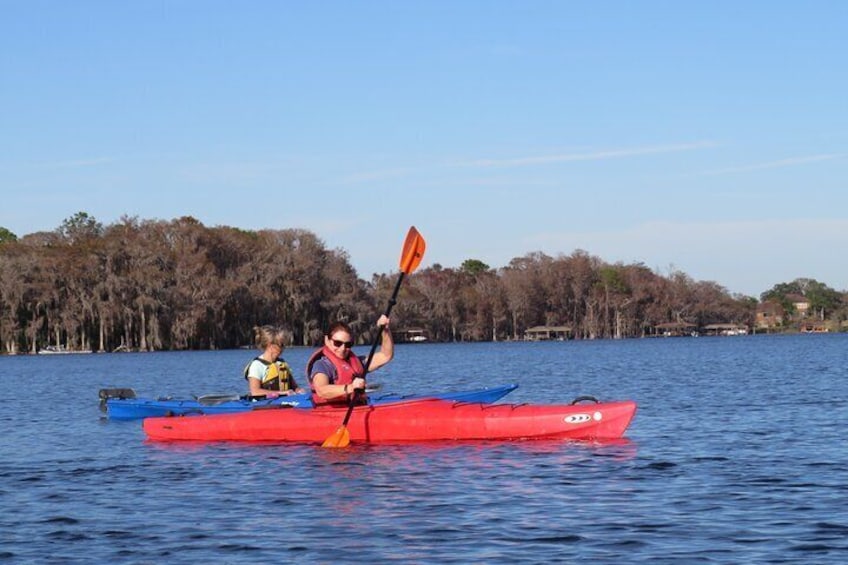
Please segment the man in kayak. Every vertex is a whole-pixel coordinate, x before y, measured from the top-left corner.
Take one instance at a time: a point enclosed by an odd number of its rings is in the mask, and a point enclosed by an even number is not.
[[[284,349],[285,334],[283,329],[275,326],[266,325],[254,327],[255,341],[258,348],[264,351],[249,363],[245,369],[244,375],[249,385],[249,395],[256,397],[266,397],[271,398],[305,392],[297,384],[290,368],[281,355]]]
[[[314,406],[348,406],[352,397],[356,404],[366,404],[367,399],[364,393],[366,372],[364,365],[366,358],[357,356],[351,351],[354,344],[350,327],[342,322],[335,322],[329,328],[324,337],[324,346],[312,354],[308,362],[306,370],[312,392],[312,399]],[[387,364],[393,357],[393,341],[387,316],[382,315],[376,324],[382,333],[379,350],[375,352],[368,368],[369,373]]]

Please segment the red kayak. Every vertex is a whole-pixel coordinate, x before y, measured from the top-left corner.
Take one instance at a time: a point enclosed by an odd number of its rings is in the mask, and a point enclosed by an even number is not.
[[[621,438],[636,412],[636,404],[632,401],[586,404],[552,405],[528,405],[467,403],[433,399],[379,405],[355,407],[347,426],[352,443],[386,443],[458,440],[516,440],[541,439],[604,440]],[[144,431],[150,439],[160,441],[257,441],[321,443],[337,430],[346,412],[345,408],[302,410],[280,408],[229,414],[146,418],[143,423]]]

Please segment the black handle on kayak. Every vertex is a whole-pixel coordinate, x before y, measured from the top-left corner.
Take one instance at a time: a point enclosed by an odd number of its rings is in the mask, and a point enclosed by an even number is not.
[[[111,399],[132,399],[136,398],[136,394],[133,388],[104,388],[99,390],[98,395],[101,401],[105,401]]]
[[[288,408],[294,408],[294,405],[290,404],[266,404],[252,407],[250,409],[256,411],[261,410],[272,410]]]

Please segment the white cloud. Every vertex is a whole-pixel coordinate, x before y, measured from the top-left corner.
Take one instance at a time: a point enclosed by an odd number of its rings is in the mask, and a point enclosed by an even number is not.
[[[445,170],[461,168],[472,169],[523,167],[560,163],[604,160],[696,150],[715,146],[714,142],[702,141],[693,143],[638,147],[582,152],[578,152],[496,159],[476,159],[432,164],[427,166],[390,168],[382,170],[369,171],[350,174],[341,180],[346,183],[370,182],[425,174],[437,170]]]
[[[115,159],[107,157],[97,157],[99,158],[82,159],[50,162],[46,162],[34,165],[35,168],[46,169],[73,169],[94,167],[114,162]]]
[[[763,163],[753,164],[745,166],[733,167],[704,172],[703,175],[718,175],[781,168],[795,166],[824,161],[842,158],[846,156],[846,154],[826,154],[791,158]]]
[[[704,141],[693,143],[669,145],[639,147],[593,151],[580,153],[570,153],[550,155],[531,156],[518,158],[496,159],[479,159],[456,164],[457,166],[472,167],[509,167],[540,165],[556,163],[615,159],[643,155],[660,154],[693,150],[716,146],[713,142]]]

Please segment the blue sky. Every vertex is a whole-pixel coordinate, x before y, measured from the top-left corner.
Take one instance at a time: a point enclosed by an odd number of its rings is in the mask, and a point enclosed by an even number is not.
[[[290,2],[278,1],[0,1],[0,225],[19,235],[56,228],[80,209],[109,225],[124,215],[167,220],[190,214],[209,226],[226,225],[249,229],[302,227],[314,231],[331,248],[345,248],[361,277],[396,270],[406,228],[415,224],[429,244],[423,264],[455,267],[472,257],[497,268],[531,251],[568,255],[579,248],[608,262],[641,262],[663,275],[678,269],[698,280],[716,281],[731,291],[755,296],[781,282],[808,276],[839,290],[848,290],[844,251],[848,246],[848,1],[719,1],[715,2],[437,1]]]

